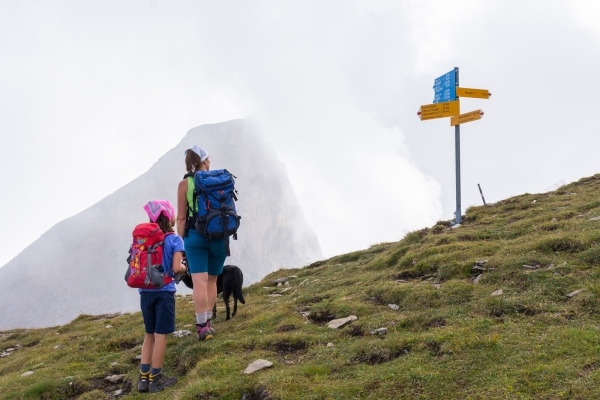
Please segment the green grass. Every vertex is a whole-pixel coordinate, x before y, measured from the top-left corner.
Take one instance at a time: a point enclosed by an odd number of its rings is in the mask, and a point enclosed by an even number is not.
[[[247,304],[239,306],[237,317],[224,322],[222,308],[214,326],[218,332],[214,340],[201,343],[192,338],[169,338],[165,369],[181,380],[176,386],[152,397],[158,399],[257,399],[372,399],[395,398],[461,399],[521,399],[600,398],[600,221],[588,220],[600,215],[600,174],[543,194],[524,194],[487,206],[468,208],[461,228],[449,229],[447,220],[411,233],[398,243],[383,243],[294,270],[280,270],[244,290]],[[141,313],[118,316],[81,316],[64,326],[43,329],[7,331],[0,334],[0,351],[18,345],[23,346],[11,355],[0,359],[0,399],[107,398],[124,385],[106,385],[104,376],[124,373],[136,389],[139,348],[144,335]],[[177,330],[193,322],[193,310],[189,297],[177,299]],[[242,374],[247,365],[260,357],[274,362],[273,367],[250,375]],[[355,314],[359,319],[337,330],[327,328],[327,321]],[[289,287],[273,287],[271,280],[290,275],[299,276],[289,280],[290,288],[278,297],[268,296]],[[483,260],[485,270],[475,285],[475,263]],[[388,335],[378,336],[368,334],[379,327],[388,327]],[[566,295],[581,288],[585,290],[570,299]],[[387,304],[398,304],[399,311],[392,311]],[[23,372],[33,370],[33,376],[21,377]],[[127,397],[146,397],[133,391]],[[489,296],[501,288],[502,296]],[[309,311],[308,319],[299,313]]]

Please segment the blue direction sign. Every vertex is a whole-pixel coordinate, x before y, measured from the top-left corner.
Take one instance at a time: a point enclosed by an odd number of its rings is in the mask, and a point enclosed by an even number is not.
[[[433,103],[446,102],[456,100],[456,74],[454,70],[453,70],[435,79],[433,88],[435,93]]]

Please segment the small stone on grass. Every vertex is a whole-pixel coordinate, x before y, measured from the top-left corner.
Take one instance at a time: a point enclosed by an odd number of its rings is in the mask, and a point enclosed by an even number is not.
[[[332,329],[336,329],[341,327],[352,321],[357,320],[357,316],[352,315],[345,318],[337,319],[333,320],[328,323],[328,327]]]
[[[369,333],[372,335],[384,335],[388,333],[388,328],[382,327],[384,328],[379,328],[374,330]]]
[[[267,360],[262,359],[258,359],[250,364],[248,366],[244,371],[245,374],[251,374],[260,370],[274,366],[273,365],[273,363]]]

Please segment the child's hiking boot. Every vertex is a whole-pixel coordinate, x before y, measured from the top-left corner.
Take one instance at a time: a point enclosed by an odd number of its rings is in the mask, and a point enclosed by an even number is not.
[[[216,333],[215,329],[212,326],[211,320],[209,319],[206,324],[208,327],[211,334],[212,335],[214,336]]]
[[[196,328],[198,337],[198,340],[203,341],[212,339],[212,334],[209,327],[207,323],[203,324],[196,324]]]
[[[162,372],[155,375],[150,375],[149,390],[150,393],[155,393],[160,391],[177,383],[177,378],[173,377],[167,378],[163,376]]]
[[[148,392],[149,389],[150,371],[146,372],[148,373],[142,373],[141,370],[139,374],[138,385],[138,392]]]

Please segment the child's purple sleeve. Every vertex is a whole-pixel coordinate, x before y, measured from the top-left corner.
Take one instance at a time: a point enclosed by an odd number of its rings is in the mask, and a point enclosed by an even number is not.
[[[172,243],[173,247],[173,252],[181,252],[185,251],[183,239],[179,236],[178,235],[174,235],[174,239]]]

